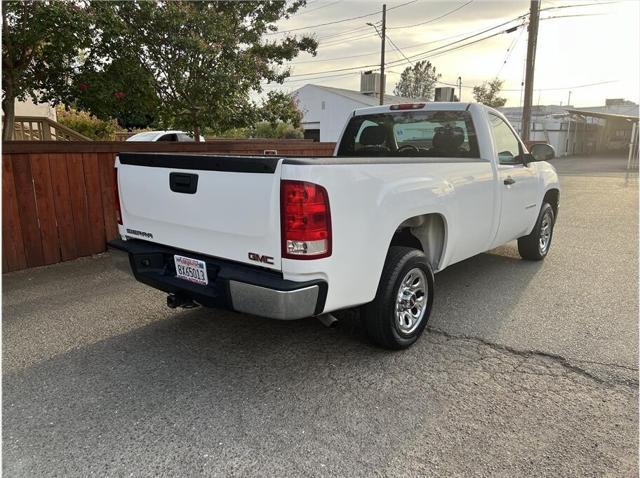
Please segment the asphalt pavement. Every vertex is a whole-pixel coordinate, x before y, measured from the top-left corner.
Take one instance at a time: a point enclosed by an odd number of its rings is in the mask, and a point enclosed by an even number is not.
[[[434,311],[429,327],[419,342],[407,351],[391,353],[368,344],[355,320],[345,320],[338,328],[326,329],[315,319],[281,322],[210,309],[170,310],[164,304],[164,294],[135,282],[113,268],[107,255],[3,275],[3,473],[12,477],[57,476],[379,476],[638,476],[638,175],[625,173],[620,159],[556,159],[562,182],[560,214],[550,254],[542,264],[520,261],[514,242],[455,265],[437,275]]]

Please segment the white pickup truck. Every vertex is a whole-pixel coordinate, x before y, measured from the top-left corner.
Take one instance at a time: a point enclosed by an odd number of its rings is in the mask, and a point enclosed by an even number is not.
[[[481,104],[450,103],[414,103],[357,109],[348,120],[333,157],[290,158],[146,153],[121,153],[115,163],[121,238],[108,243],[116,261],[131,271],[137,280],[168,293],[167,304],[172,307],[201,305],[228,309],[278,319],[297,319],[316,315],[326,322],[332,312],[360,306],[366,331],[374,342],[391,349],[407,348],[420,336],[430,315],[434,296],[434,275],[448,266],[517,238],[520,255],[527,260],[543,260],[549,250],[559,203],[559,179],[553,167],[545,161],[554,157],[553,147],[538,143],[528,150],[502,114]]]

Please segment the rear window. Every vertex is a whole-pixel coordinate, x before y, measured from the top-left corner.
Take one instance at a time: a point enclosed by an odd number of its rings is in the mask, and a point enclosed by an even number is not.
[[[424,157],[479,158],[477,139],[470,113],[466,111],[405,111],[405,112],[364,115],[351,118],[346,128],[338,150],[338,156],[350,157],[355,156]]]

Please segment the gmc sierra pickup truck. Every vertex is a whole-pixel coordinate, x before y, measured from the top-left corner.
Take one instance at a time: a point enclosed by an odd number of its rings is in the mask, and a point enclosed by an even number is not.
[[[326,322],[336,310],[360,307],[365,329],[374,342],[391,349],[407,348],[420,336],[430,316],[434,297],[434,275],[448,266],[517,238],[521,258],[540,261],[548,254],[559,204],[559,179],[553,167],[545,161],[554,157],[553,147],[538,143],[528,150],[502,114],[481,104],[449,103],[412,103],[357,109],[348,119],[333,157],[260,157],[146,153],[121,153],[115,163],[120,239],[109,242],[113,256],[139,281],[167,293],[169,307],[205,305],[283,320],[317,316]]]

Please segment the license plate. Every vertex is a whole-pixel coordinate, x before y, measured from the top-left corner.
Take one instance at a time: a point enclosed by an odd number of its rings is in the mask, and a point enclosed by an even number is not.
[[[208,285],[208,278],[207,274],[206,263],[203,261],[182,256],[176,255],[175,254],[174,259],[176,271],[176,277],[192,282],[203,285]]]

